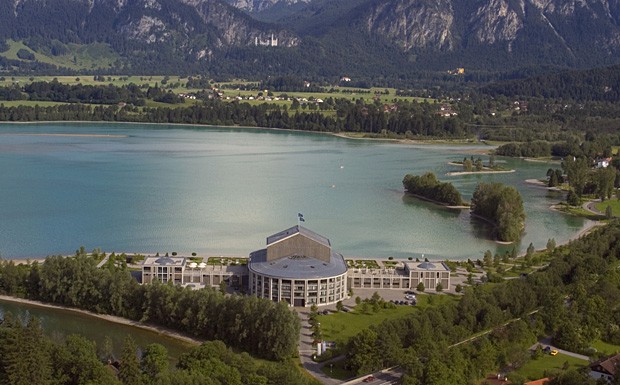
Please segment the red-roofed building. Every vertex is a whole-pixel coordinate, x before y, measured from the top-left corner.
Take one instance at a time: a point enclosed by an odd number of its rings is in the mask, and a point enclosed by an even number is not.
[[[590,377],[596,380],[600,378],[605,378],[610,384],[618,371],[620,363],[620,354],[619,354],[594,362],[590,365]]]

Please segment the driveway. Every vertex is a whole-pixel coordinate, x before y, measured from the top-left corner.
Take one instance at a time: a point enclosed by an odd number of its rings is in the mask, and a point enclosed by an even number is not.
[[[304,368],[315,378],[322,383],[328,385],[334,385],[342,383],[340,381],[329,377],[323,373],[322,368],[331,361],[339,359],[341,357],[337,357],[329,361],[318,363],[313,361],[312,357],[316,353],[316,349],[312,345],[313,340],[311,327],[308,322],[309,309],[301,308],[296,308],[301,322],[301,328],[299,346],[299,354],[300,360]]]
[[[552,350],[554,349],[558,351],[559,353],[563,354],[579,359],[587,361],[590,361],[590,357],[588,356],[576,353],[561,349],[550,344],[551,340],[551,338],[546,338],[531,346],[529,350],[533,350],[537,348],[537,346],[541,346],[543,348],[547,346],[549,346]]]

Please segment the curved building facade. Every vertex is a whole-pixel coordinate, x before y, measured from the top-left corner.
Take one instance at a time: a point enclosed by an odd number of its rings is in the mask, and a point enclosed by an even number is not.
[[[306,307],[314,304],[318,306],[332,304],[346,298],[347,292],[347,266],[342,255],[334,252],[328,239],[301,226],[295,226],[268,237],[266,248],[251,253],[248,265],[249,273],[249,289],[251,294],[278,302],[284,301],[293,306]]]

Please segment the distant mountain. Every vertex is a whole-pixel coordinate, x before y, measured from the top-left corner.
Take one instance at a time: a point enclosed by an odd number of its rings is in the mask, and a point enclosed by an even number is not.
[[[24,42],[33,52],[62,53],[68,44],[107,44],[120,58],[115,63],[125,69],[160,72],[189,71],[207,71],[217,74],[245,76],[256,74],[294,74],[311,77],[336,77],[344,75],[371,78],[391,76],[397,78],[422,70],[444,71],[462,66],[468,71],[506,71],[525,66],[553,66],[563,68],[583,68],[616,64],[620,58],[620,0],[259,0],[201,0],[0,0],[0,38]]]
[[[278,23],[301,34],[322,31],[327,34],[331,29],[346,27],[349,34],[360,33],[372,38],[380,37],[392,43],[409,56],[411,61],[427,68],[445,68],[449,66],[462,66],[471,68],[498,69],[535,63],[570,67],[615,64],[620,57],[620,0],[480,0],[469,1],[457,0],[362,0],[332,1],[316,0],[303,9],[280,19]],[[258,18],[266,11],[252,13]]]
[[[296,46],[300,40],[297,36],[275,25],[260,22],[220,0],[4,0],[0,0],[0,37],[22,40],[32,49],[49,48],[52,42],[86,44],[98,42],[107,43],[123,56],[129,65],[158,64],[163,65],[182,62],[195,64],[213,59],[217,50],[258,45],[276,45],[286,47]]]

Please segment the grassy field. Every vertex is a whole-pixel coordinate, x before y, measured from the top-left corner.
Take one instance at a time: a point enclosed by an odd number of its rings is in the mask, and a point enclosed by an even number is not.
[[[154,86],[161,83],[165,76],[134,76],[112,75],[105,75],[105,81],[95,81],[93,76],[87,75],[77,76],[19,76],[5,77],[5,81],[0,81],[0,86],[5,86],[17,82],[23,85],[38,81],[51,81],[55,78],[60,83],[72,85],[80,84],[87,85],[105,85],[112,84],[116,86],[121,86],[133,83],[133,84]],[[180,82],[184,84],[187,81],[174,76],[169,78],[169,83],[175,83]],[[181,92],[180,90],[186,92],[189,90],[179,87],[176,91]]]
[[[382,103],[391,103],[397,100],[402,100],[411,101],[415,100],[419,102],[426,101],[432,104],[437,100],[432,99],[404,96],[396,96],[396,89],[392,88],[388,88],[389,93],[384,95],[385,88],[371,88],[370,93],[364,92],[358,92],[361,90],[356,88],[339,87],[340,92],[274,92],[274,96],[285,94],[289,97],[304,98],[315,98],[324,100],[330,97],[335,98],[340,98],[352,100],[362,98],[368,101],[375,99],[375,94]],[[225,96],[234,97],[238,96],[247,97],[252,96],[256,97],[260,91],[252,90],[242,90],[221,88],[220,91]],[[227,83],[220,83],[221,86]],[[240,84],[238,81],[234,84]]]
[[[398,305],[392,309],[382,309],[375,313],[371,311],[367,313],[361,313],[356,309],[348,313],[342,312],[319,316],[318,321],[321,325],[321,330],[325,340],[335,341],[340,344],[369,326],[378,324],[385,320],[400,318],[417,311],[421,308],[440,305],[452,301],[458,301],[458,297],[449,295],[417,295],[417,306],[403,305]]]
[[[132,84],[148,87],[160,86],[177,94],[202,91],[199,89],[186,89],[187,79],[177,76],[129,76],[109,74],[104,76],[104,81],[96,81],[92,75],[62,76],[11,76],[0,79],[0,86],[6,86],[17,84],[22,86],[33,82],[44,81],[48,82],[55,80],[63,84],[74,85],[112,85],[120,87]],[[340,92],[318,92],[287,92],[286,95],[291,98],[304,98],[310,102],[302,102],[299,112],[306,112],[315,111],[332,118],[336,115],[336,110],[312,110],[306,106],[311,104],[313,99],[326,99],[330,97],[352,100],[362,97],[365,101],[370,101],[376,97],[383,103],[392,103],[398,100],[435,103],[437,100],[412,97],[395,97],[396,89],[392,88],[387,89],[389,94],[384,93],[386,89],[382,88],[372,88],[369,93],[360,93],[358,89],[339,87]],[[60,65],[65,65],[73,69],[95,68],[88,59],[98,63],[98,56],[105,56],[104,52],[107,47],[80,46],[79,49],[85,52],[82,56],[73,51],[69,58],[77,63],[72,66],[68,63],[60,63],[61,56],[51,57],[35,52],[36,59],[43,62]],[[250,91],[227,89],[220,89],[223,99],[231,102],[236,101],[237,96],[244,98],[238,102],[253,105],[267,104],[292,107],[292,100],[273,100],[269,101],[257,100],[260,91],[255,90]],[[160,107],[177,108],[190,106],[201,102],[197,100],[188,100],[182,104],[165,104],[146,99],[146,107]],[[17,60],[16,52],[20,49],[25,49],[31,52],[33,51],[20,42],[11,41],[9,50],[1,55]],[[5,106],[32,105],[28,102],[4,102]],[[250,83],[257,84],[257,82],[238,81],[234,84]],[[105,68],[110,64],[102,62],[100,68]],[[274,97],[284,93],[274,92]],[[166,85],[161,84],[166,80]],[[345,90],[352,92],[341,92]],[[248,99],[254,97],[253,101]]]
[[[20,60],[17,55],[18,50],[24,49],[30,52],[34,53],[36,60],[40,62],[78,70],[83,69],[101,69],[110,68],[115,61],[120,58],[108,45],[100,43],[95,43],[87,45],[69,44],[66,45],[67,50],[66,54],[56,56],[43,54],[35,51],[26,46],[20,41],[8,40],[9,50],[0,55],[10,59]]]
[[[555,209],[562,212],[573,215],[586,218],[592,220],[598,220],[605,219],[603,215],[598,215],[590,212],[586,210],[581,207],[577,207],[569,206],[563,202],[555,206]]]
[[[611,206],[612,210],[613,216],[618,217],[620,216],[620,202],[617,198],[613,198],[604,202],[599,202],[595,204],[595,208],[601,212],[604,213],[606,212],[608,206]]]
[[[5,107],[26,106],[35,106],[37,105],[41,107],[44,107],[60,105],[69,104],[69,103],[58,102],[44,101],[31,101],[27,100],[11,101],[1,101],[0,99],[0,105],[4,105]]]
[[[513,372],[529,380],[536,380],[545,377],[545,371],[561,371],[566,362],[568,362],[568,369],[578,369],[588,365],[590,362],[562,354],[559,354],[555,356],[544,354],[543,356],[537,359],[533,359],[526,363],[524,366]],[[508,374],[508,378],[510,378],[510,374]]]
[[[612,355],[617,353],[620,352],[620,346],[607,343],[600,340],[596,340],[590,345],[594,348],[599,352],[601,352],[607,355]]]

